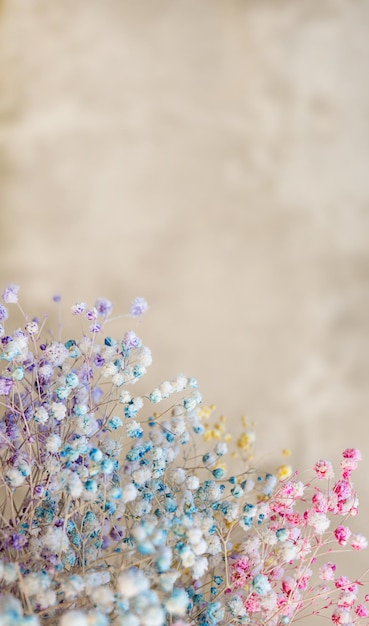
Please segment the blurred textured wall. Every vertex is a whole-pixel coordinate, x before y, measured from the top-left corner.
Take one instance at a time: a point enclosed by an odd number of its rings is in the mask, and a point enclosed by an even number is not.
[[[157,382],[180,371],[198,377],[205,400],[236,421],[244,412],[257,422],[259,454],[272,461],[283,446],[294,449],[293,464],[306,466],[324,455],[336,461],[345,446],[360,446],[365,457],[359,489],[364,501],[369,463],[367,428],[369,400],[369,245],[368,119],[369,95],[369,3],[365,0],[103,0],[2,0],[0,41],[1,243],[0,283],[21,283],[24,306],[33,313],[46,309],[53,294],[60,291],[67,305],[105,295],[123,312],[135,295],[145,295],[151,306],[141,332],[154,351],[153,380]]]

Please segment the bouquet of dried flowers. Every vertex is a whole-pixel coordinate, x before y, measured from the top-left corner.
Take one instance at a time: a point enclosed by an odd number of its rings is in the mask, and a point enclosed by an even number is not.
[[[109,334],[112,304],[101,297],[91,309],[80,301],[71,308],[78,321],[78,336],[55,339],[45,322],[25,316],[22,328],[10,328],[9,305],[19,306],[17,285],[6,287],[0,307],[0,584],[0,626],[207,626],[241,624],[276,626],[290,624],[305,616],[325,614],[335,624],[367,624],[369,595],[365,595],[365,578],[351,580],[339,573],[332,555],[339,549],[362,550],[368,541],[348,528],[347,519],[358,512],[358,500],[350,478],[360,459],[359,451],[348,447],[343,454],[337,479],[330,461],[319,460],[305,480],[284,464],[274,472],[260,472],[253,464],[254,433],[247,423],[237,441],[238,459],[230,459],[234,472],[227,470],[227,456],[236,456],[224,417],[211,426],[210,408],[202,406],[196,380],[181,374],[146,393],[133,393],[151,363],[151,353],[133,329],[128,329],[117,339]],[[134,326],[148,307],[144,298],[134,299],[128,316]]]

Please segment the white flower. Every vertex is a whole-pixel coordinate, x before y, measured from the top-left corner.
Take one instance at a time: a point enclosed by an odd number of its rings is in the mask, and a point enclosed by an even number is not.
[[[132,398],[132,402],[134,406],[137,411],[141,409],[142,408],[144,404],[143,399],[139,396]]]
[[[185,431],[186,433],[186,424],[184,419],[180,417],[176,417],[171,420],[170,426],[171,432],[172,432],[176,435],[182,435]]]
[[[179,467],[175,469],[174,469],[171,475],[172,479],[175,484],[179,485],[185,482],[186,478],[186,473],[184,469]]]
[[[6,563],[3,565],[2,576],[2,577],[6,584],[11,584],[15,582],[18,578],[18,573],[16,568],[14,564],[12,563]]]
[[[209,553],[209,554],[214,555],[220,553],[222,550],[222,548],[219,537],[216,534],[212,534],[207,537],[207,549]]]
[[[207,542],[203,538],[200,542],[192,546],[192,548],[194,552],[197,556],[201,555],[208,551],[208,549]]]
[[[203,534],[201,529],[194,527],[196,528],[191,528],[187,530],[187,537],[189,541],[192,546],[200,543],[200,542],[203,538]]]
[[[169,614],[181,615],[185,615],[189,601],[189,597],[187,593],[184,589],[175,589],[172,594],[170,598],[165,602],[165,607]]]
[[[56,593],[53,589],[49,589],[43,590],[42,589],[38,591],[37,596],[37,603],[40,607],[41,609],[45,609],[49,607],[56,605],[57,599]]]
[[[62,443],[62,439],[56,434],[51,434],[46,440],[45,445],[46,449],[51,453],[57,453],[60,448]]]
[[[82,577],[76,574],[72,574],[67,580],[62,582],[62,589],[64,593],[65,599],[69,601],[75,599],[84,591],[85,587],[85,583]]]
[[[42,538],[42,541],[45,547],[49,549],[52,553],[60,554],[66,551],[69,546],[69,542],[68,538],[66,534],[61,527],[48,527],[48,528],[45,534]]]
[[[166,622],[165,611],[159,606],[156,605],[152,606],[148,606],[140,617],[141,622],[142,626],[163,626]]]
[[[177,569],[176,571],[171,571],[160,575],[160,580],[159,578],[160,586],[166,593],[168,593],[173,591],[174,584],[176,580],[180,577],[180,573]]]
[[[229,600],[228,599],[227,604],[231,612],[232,616],[237,617],[235,616],[240,617],[244,616],[247,612],[241,597],[239,596],[234,596]]]
[[[69,355],[68,351],[64,344],[59,342],[55,342],[48,345],[45,349],[44,353],[46,359],[50,361],[54,365],[61,366],[65,360]]]
[[[160,386],[159,388],[163,398],[168,398],[173,392],[174,391],[173,386],[169,381],[164,381]]]
[[[122,500],[125,504],[126,503],[133,501],[137,498],[138,494],[138,490],[137,489],[133,483],[128,483],[123,487]]]
[[[101,369],[102,376],[106,378],[112,376],[116,375],[118,373],[118,369],[116,365],[115,364],[111,362],[106,362]]]
[[[63,403],[57,402],[52,402],[50,406],[50,415],[54,417],[57,421],[62,421],[65,417],[67,409],[66,407]]]
[[[182,552],[180,556],[182,563],[182,565],[186,568],[191,567],[194,565],[196,558],[194,553],[187,545]]]
[[[296,559],[298,550],[295,544],[290,541],[285,541],[282,545],[279,551],[281,552],[282,557],[285,562],[289,562],[294,560]]]
[[[148,467],[143,467],[133,472],[132,477],[135,483],[139,484],[137,485],[142,485],[149,481],[151,477],[151,469]]]
[[[216,483],[214,482],[210,484],[208,491],[208,496],[210,500],[216,501],[220,499],[221,495],[221,491],[220,486]]]
[[[205,557],[198,557],[192,567],[192,573],[193,577],[195,580],[199,580],[205,573],[208,569],[208,559]]]
[[[111,588],[107,585],[106,585],[96,587],[91,591],[90,596],[94,603],[97,605],[104,607],[105,610],[112,610],[113,606],[114,598],[114,594]]]
[[[72,610],[63,614],[59,622],[59,626],[89,626],[89,620],[86,614],[81,611],[77,610]]]
[[[227,444],[224,442],[218,442],[215,447],[215,452],[218,456],[222,456],[226,454],[228,450]]]
[[[119,626],[140,626],[140,621],[138,617],[132,613],[127,613],[119,617]]]
[[[151,350],[147,347],[145,346],[141,349],[140,354],[138,360],[139,364],[145,367],[149,367],[152,363],[152,357]]]
[[[179,392],[185,389],[187,385],[187,378],[182,374],[178,374],[176,378],[172,383],[173,389],[177,392]]]
[[[18,469],[9,467],[11,468],[6,468],[5,474],[5,478],[10,487],[17,487],[23,484],[25,477]]]
[[[186,486],[191,490],[197,490],[199,486],[200,482],[198,477],[196,476],[189,476],[187,479]]]
[[[119,372],[112,377],[112,383],[117,387],[119,387],[124,383],[125,379],[123,374]]]
[[[29,596],[37,595],[42,587],[44,583],[43,576],[38,572],[32,572],[26,576],[24,576],[23,581],[23,586],[26,592]],[[47,577],[45,577],[47,583],[46,588],[50,585],[51,580]]]
[[[69,469],[66,469],[61,472],[60,478],[61,486],[74,498],[78,498],[82,494],[83,490],[83,485],[81,480],[77,474]]]
[[[34,322],[29,322],[25,325],[25,329],[28,334],[33,335],[38,333],[39,331],[39,326],[36,322],[32,321]]]
[[[38,370],[39,376],[45,379],[48,379],[52,377],[53,373],[53,368],[51,364],[50,363],[46,363],[40,367],[39,368]]]
[[[328,517],[323,513],[313,511],[313,512],[309,514],[308,519],[308,524],[313,527],[317,534],[323,534],[327,530],[330,525],[330,521]]]
[[[119,398],[119,402],[125,404],[129,403],[131,399],[131,394],[126,390],[124,390],[120,393]]]
[[[34,413],[33,418],[37,423],[39,423],[43,424],[47,422],[49,418],[49,415],[47,411],[44,407],[40,406],[41,407],[38,407]]]
[[[162,399],[161,391],[157,388],[156,387],[149,395],[149,400],[154,403],[159,403]]]
[[[124,598],[129,599],[133,598],[139,594],[149,589],[150,588],[150,584],[149,580],[142,571],[138,570],[128,570],[121,573],[118,578],[118,590]]]

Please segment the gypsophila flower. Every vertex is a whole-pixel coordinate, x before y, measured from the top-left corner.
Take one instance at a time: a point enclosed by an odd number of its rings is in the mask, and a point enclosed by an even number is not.
[[[71,310],[74,315],[78,315],[84,312],[86,308],[86,303],[82,302],[81,302],[74,304],[71,308]]]
[[[51,453],[57,453],[61,447],[62,443],[62,440],[60,436],[56,434],[51,434],[46,440],[45,444],[45,448]]]
[[[138,317],[140,316],[147,311],[148,307],[147,301],[144,298],[140,297],[136,297],[132,302],[130,308],[130,313],[132,317]]]
[[[95,307],[97,311],[100,316],[106,317],[110,315],[112,311],[112,302],[105,298],[100,298],[95,302]]]
[[[2,295],[3,300],[8,304],[12,303],[16,303],[18,302],[18,298],[19,286],[14,284],[9,284],[5,289]]]
[[[5,396],[9,395],[14,385],[14,381],[10,378],[0,376],[0,394],[1,396]]]
[[[61,618],[59,626],[90,626],[90,622],[87,615],[82,612],[83,611],[77,610],[72,610],[65,613]]]
[[[45,349],[45,358],[49,360],[53,365],[57,366],[61,366],[65,360],[69,355],[67,348],[62,343],[58,342],[53,343],[48,345]]]
[[[367,538],[349,529],[349,518],[358,514],[358,499],[350,479],[361,458],[358,449],[346,447],[340,460],[341,477],[334,482],[333,466],[328,460],[317,461],[311,477],[304,479],[285,462],[274,471],[257,471],[254,459],[255,432],[246,418],[241,419],[242,431],[236,435],[228,427],[225,415],[213,421],[214,406],[203,406],[196,379],[180,374],[132,397],[126,386],[140,383],[152,361],[151,351],[133,331],[125,329],[119,338],[103,334],[113,309],[110,301],[100,297],[92,308],[81,302],[72,307],[72,315],[82,315],[75,333],[62,340],[62,329],[48,329],[46,315],[43,323],[25,317],[24,327],[6,336],[8,309],[2,305],[0,393],[3,403],[0,418],[0,467],[4,497],[0,535],[0,624],[7,626],[184,626],[215,626],[223,624],[280,626],[290,624],[308,612],[319,615],[327,613],[333,623],[365,626],[368,615],[364,577],[357,577],[354,582],[340,573],[337,564],[326,560],[342,547],[354,551],[366,548]],[[137,319],[148,309],[146,300],[137,297],[131,305],[130,315]],[[11,285],[3,293],[4,304],[17,303],[18,289]],[[178,393],[170,408],[168,399]]]
[[[8,319],[8,312],[7,308],[0,303],[0,320],[2,321],[6,321],[4,320]]]
[[[34,411],[33,417],[34,421],[41,424],[45,424],[48,420],[49,419],[49,415],[45,407],[41,406]]]
[[[351,547],[355,550],[360,550],[365,549],[368,545],[368,540],[366,537],[359,533],[352,535],[350,542]]]

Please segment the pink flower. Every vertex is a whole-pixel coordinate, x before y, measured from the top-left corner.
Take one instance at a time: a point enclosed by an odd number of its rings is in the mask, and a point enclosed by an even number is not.
[[[359,533],[352,536],[350,546],[355,550],[360,550],[365,549],[368,545],[368,541],[366,537]]]
[[[350,529],[347,527],[341,525],[339,526],[338,526],[334,532],[336,540],[337,540],[340,545],[345,546],[347,543],[349,537],[350,537],[351,533]]]
[[[349,612],[345,609],[342,610],[338,609],[332,614],[332,618],[331,618],[333,623],[338,625],[345,624],[349,624],[351,620],[350,621],[350,616]]]
[[[334,475],[332,464],[328,461],[323,459],[319,461],[315,464],[314,469],[319,479],[327,478],[332,478]]]
[[[369,614],[367,608],[362,604],[358,604],[355,610],[356,615],[360,617],[367,617]]]
[[[345,576],[341,576],[336,580],[335,584],[336,588],[345,589],[349,587],[351,583],[351,582],[348,577]]]
[[[313,507],[316,512],[325,513],[326,513],[328,509],[328,505],[327,500],[324,494],[319,491],[318,491],[313,495],[312,500]]]
[[[352,494],[352,488],[350,482],[347,480],[338,480],[334,486],[333,490],[334,492],[337,496],[339,500],[347,500]]]
[[[282,582],[282,589],[285,595],[289,596],[293,589],[295,584],[295,582],[293,578],[288,576],[289,577],[284,578]]]
[[[336,569],[336,565],[330,562],[329,562],[325,564],[320,568],[320,578],[323,580],[334,580],[335,573],[334,575],[334,573]]]
[[[307,569],[304,574],[299,580],[298,583],[298,589],[303,590],[305,590],[308,586],[309,581],[311,576],[312,576],[312,570],[308,569]]]
[[[245,603],[246,610],[247,609],[250,613],[254,613],[260,610],[260,602],[261,604],[260,598],[258,595],[253,593],[247,600]]]
[[[351,608],[354,604],[356,600],[356,594],[352,592],[346,592],[342,594],[341,595],[337,601],[337,605],[341,607],[347,608]]]
[[[343,453],[343,457],[347,459],[352,459],[358,461],[362,460],[361,453],[358,449],[351,448],[347,448]]]

